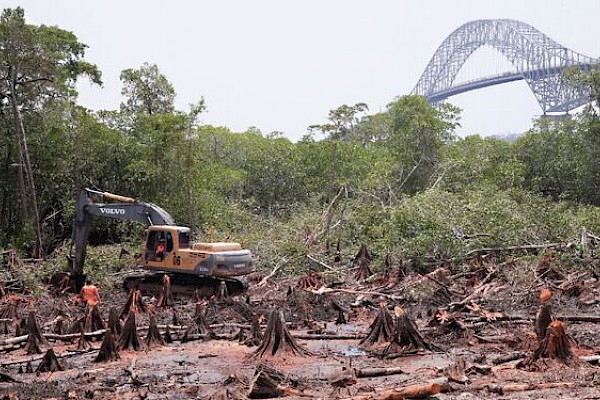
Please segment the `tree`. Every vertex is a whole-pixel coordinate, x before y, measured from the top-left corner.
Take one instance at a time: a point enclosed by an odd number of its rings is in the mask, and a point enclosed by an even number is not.
[[[23,9],[19,7],[15,9],[5,9],[0,18],[0,100],[9,102],[16,140],[17,156],[15,162],[17,167],[23,215],[30,219],[35,227],[36,239],[35,253],[39,256],[42,251],[42,238],[38,202],[33,169],[27,142],[23,114],[42,106],[44,102],[56,98],[76,97],[75,84],[79,76],[88,76],[93,83],[101,84],[100,73],[96,66],[83,60],[86,46],[78,41],[74,34],[56,27],[42,25],[38,26],[26,24]]]
[[[341,141],[351,141],[357,139],[355,129],[360,120],[358,115],[368,110],[368,107],[366,103],[356,103],[354,106],[342,105],[335,109],[329,111],[328,118],[330,122],[329,124],[319,125],[313,125],[309,127],[310,131],[316,130],[325,134],[327,139]]]
[[[120,108],[121,112],[135,115],[140,113],[144,113],[148,115],[173,113],[175,109],[174,105],[175,91],[172,85],[168,80],[159,70],[155,64],[144,63],[139,69],[126,69],[121,72],[120,79],[123,84],[121,93],[124,97],[124,102],[121,103]]]
[[[440,109],[436,109],[429,105],[424,97],[413,95],[400,97],[388,105],[388,110],[391,120],[391,134],[386,143],[394,155],[396,163],[396,190],[401,190],[408,193],[414,193],[420,190],[426,189],[439,161],[441,151],[445,145],[452,141],[454,128],[458,125],[459,109],[449,104],[443,104]]]

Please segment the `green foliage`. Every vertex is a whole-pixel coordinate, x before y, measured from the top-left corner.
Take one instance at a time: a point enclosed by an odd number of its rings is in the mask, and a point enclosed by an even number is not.
[[[19,98],[37,102],[47,96],[76,95],[74,85],[78,77],[87,76],[95,83],[101,84],[101,75],[97,67],[83,60],[86,46],[78,41],[74,34],[56,27],[42,25],[38,26],[26,24],[23,9],[19,7],[15,9],[4,9],[0,18],[0,74],[11,79],[1,79],[0,84],[0,93],[6,94],[9,88],[5,86],[9,80],[14,80],[19,91]]]
[[[502,190],[522,187],[523,182],[524,166],[514,155],[511,144],[495,138],[482,138],[478,136],[469,136],[465,138],[456,140],[444,149],[443,161],[437,177],[440,183],[437,187],[446,189],[455,192],[459,192],[480,186],[497,188]]]
[[[386,144],[391,150],[396,163],[395,172],[397,179],[397,189],[410,194],[426,189],[430,184],[430,180],[438,164],[443,149],[453,138],[453,130],[457,125],[456,116],[458,110],[446,104],[440,111],[431,107],[422,96],[403,96],[388,105],[388,110],[391,120],[391,136],[386,140]]]
[[[307,253],[329,260],[323,250],[340,242],[343,260],[349,260],[363,242],[375,257],[373,265],[378,268],[387,252],[419,263],[461,258],[474,249],[576,240],[583,228],[600,234],[600,168],[600,125],[596,108],[592,106],[573,118],[556,123],[542,118],[515,143],[476,136],[459,139],[453,135],[461,111],[448,103],[434,109],[420,96],[399,96],[382,112],[370,114],[366,104],[342,105],[329,112],[327,124],[313,126],[297,144],[275,132],[265,136],[255,127],[242,132],[197,123],[206,106],[202,98],[186,112],[174,109],[175,88],[154,64],[122,70],[123,98],[119,109],[92,113],[76,103],[75,80],[84,75],[99,84],[101,71],[83,59],[86,47],[71,33],[55,27],[26,25],[23,9],[5,9],[0,20],[0,104],[0,202],[0,245],[11,243],[26,252],[31,251],[36,233],[27,212],[26,198],[18,193],[22,142],[18,142],[13,110],[20,111],[26,128],[45,247],[62,249],[70,236],[75,195],[85,185],[155,203],[173,215],[179,224],[193,227],[199,240],[224,239],[241,242],[257,255],[260,269],[267,270],[284,261],[288,272],[305,270]],[[95,220],[90,241],[95,244],[126,242],[139,244],[142,228],[139,224]],[[125,266],[112,252],[101,248],[88,251],[87,269],[98,279]],[[598,70],[569,72],[564,78],[590,89],[591,100],[598,103]],[[9,107],[6,98],[16,93],[19,107]],[[331,204],[342,186],[348,193]],[[315,130],[325,135],[321,141],[314,138]],[[51,267],[63,268],[63,258]]]
[[[598,190],[600,186],[600,168],[597,162],[600,151],[600,139],[592,135],[574,120],[569,119],[559,122],[553,122],[542,119],[537,122],[536,126],[525,135],[517,140],[514,145],[516,157],[525,166],[524,188],[545,196],[549,196],[555,200],[568,199],[586,203],[600,205],[600,198]]]
[[[157,66],[144,63],[140,69],[127,69],[122,71],[120,77],[123,84],[123,88],[121,93],[126,100],[120,104],[121,112],[132,115],[143,113],[149,115],[171,113],[175,110],[174,106],[175,92],[174,88],[164,75],[161,74]]]

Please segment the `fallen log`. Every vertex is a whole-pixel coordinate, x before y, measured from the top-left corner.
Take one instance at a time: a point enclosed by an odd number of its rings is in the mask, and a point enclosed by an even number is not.
[[[362,340],[367,336],[364,334],[311,334],[297,333],[292,335],[295,339],[306,340]]]
[[[599,364],[600,362],[600,355],[594,355],[590,356],[581,356],[578,358],[582,361],[589,362],[587,363],[594,364]]]
[[[247,395],[249,399],[264,398],[273,398],[290,396],[305,397],[314,397],[284,384],[278,379],[277,375],[274,375],[268,371],[263,369],[259,369],[250,383]]]
[[[6,373],[2,372],[0,372],[0,382],[7,383],[22,383],[21,381],[17,380],[10,375]]]
[[[0,347],[2,347],[8,345],[19,344],[27,341],[28,337],[28,335],[22,335],[24,336],[13,337],[15,338],[5,339],[0,341]]]
[[[398,388],[391,389],[378,392],[376,399],[381,400],[392,400],[415,399],[426,399],[441,392],[443,388],[443,386],[437,383],[428,383],[424,384],[419,384]]]
[[[38,361],[43,359],[45,355],[40,355],[32,357],[27,357],[23,359],[16,360],[0,363],[0,366],[5,367],[21,364],[29,363]],[[57,354],[55,358],[60,359],[67,358],[85,354],[93,353],[99,351],[99,349],[90,349],[86,351],[77,351],[69,350],[61,354]]]
[[[497,357],[491,360],[491,364],[495,365],[499,365],[508,362],[522,359],[526,357],[526,354],[523,352],[513,352],[515,353],[511,353]]]
[[[549,383],[530,383],[516,384],[494,385],[486,385],[485,389],[486,389],[493,393],[503,394],[515,392],[519,392],[537,390],[551,389],[564,388],[570,388],[576,386],[576,382],[551,382]]]
[[[596,323],[600,323],[600,316],[557,316],[556,319],[564,321],[573,322],[581,322]]]
[[[380,368],[367,368],[355,369],[355,373],[357,378],[367,378],[387,376],[391,375],[404,374],[405,372],[399,367],[382,367]]]

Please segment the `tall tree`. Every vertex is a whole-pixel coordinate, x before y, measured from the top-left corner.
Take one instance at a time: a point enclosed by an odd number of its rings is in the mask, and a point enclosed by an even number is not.
[[[434,108],[421,96],[410,95],[400,97],[388,105],[388,109],[391,119],[391,135],[386,141],[396,158],[397,166],[396,174],[397,178],[396,188],[405,192],[410,193],[425,189],[438,164],[441,151],[453,138],[453,132],[458,123],[459,109],[449,104],[444,104],[438,109]]]
[[[175,95],[175,91],[172,85],[168,80],[159,70],[157,65],[145,63],[138,69],[126,69],[121,72],[120,78],[123,85],[121,94],[125,97],[120,106],[122,112],[133,114],[145,113],[149,115],[156,114],[165,114],[175,111],[174,103]]]
[[[356,103],[354,106],[342,105],[335,109],[329,111],[328,118],[330,123],[322,125],[313,125],[309,127],[309,131],[319,131],[326,135],[327,139],[342,141],[349,141],[357,139],[355,129],[360,120],[359,116],[364,112],[368,111],[368,107],[366,103]]]
[[[36,256],[42,253],[42,239],[40,223],[40,216],[33,169],[27,142],[23,113],[40,107],[45,101],[57,97],[67,97],[76,96],[75,81],[82,75],[88,76],[94,83],[101,84],[100,73],[95,66],[83,60],[86,46],[78,41],[74,34],[56,27],[42,25],[36,26],[25,23],[24,9],[19,7],[15,9],[4,9],[0,18],[0,98],[9,103],[16,139],[17,157],[15,161],[19,177],[22,210],[32,221],[36,234]]]

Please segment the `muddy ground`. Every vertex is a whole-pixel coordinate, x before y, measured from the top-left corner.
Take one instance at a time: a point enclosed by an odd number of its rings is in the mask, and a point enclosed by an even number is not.
[[[78,341],[49,340],[39,354],[26,354],[26,342],[8,345],[21,321],[33,309],[44,334],[56,331],[57,316],[62,316],[66,329],[85,313],[75,294],[67,294],[57,297],[46,294],[38,298],[22,294],[7,294],[0,302],[0,395],[7,399],[145,399],[246,398],[258,367],[265,364],[286,376],[278,384],[290,398],[387,398],[384,390],[431,382],[440,383],[442,392],[433,396],[439,399],[600,399],[600,369],[594,356],[600,352],[600,284],[592,266],[574,271],[533,258],[523,263],[490,263],[474,262],[452,270],[440,268],[428,274],[403,274],[399,271],[375,275],[360,283],[355,282],[352,271],[320,272],[296,278],[271,278],[259,285],[262,276],[253,277],[247,297],[203,300],[206,322],[210,324],[214,336],[202,335],[194,319],[197,299],[177,298],[172,306],[152,308],[155,299],[147,294],[143,299],[150,309],[137,315],[139,340],[144,341],[151,312],[155,315],[162,335],[167,324],[173,341],[164,345],[153,345],[140,351],[120,350],[118,361],[94,363],[102,341],[102,334],[91,340],[92,349],[78,351]],[[435,347],[434,351],[409,346],[384,357],[382,353],[388,344],[385,339],[372,345],[359,344],[382,307],[392,316],[399,305],[415,324],[422,338]],[[541,303],[537,296],[542,288],[550,288],[552,317],[563,321],[574,358],[568,361],[544,357],[524,366],[538,346],[533,322]],[[312,353],[307,356],[294,355],[289,351],[258,357],[256,343],[250,343],[250,323],[253,316],[259,316],[263,332],[272,309],[282,310],[295,342]],[[123,290],[103,288],[100,309],[105,320],[111,307],[121,310],[129,295]],[[50,347],[57,355],[62,371],[35,373],[42,357]],[[399,368],[401,373],[377,377],[360,377],[375,368]],[[340,315],[333,302],[340,306],[347,323],[335,324]],[[10,304],[16,305],[17,317],[6,315]],[[186,328],[189,341],[181,342]]]

